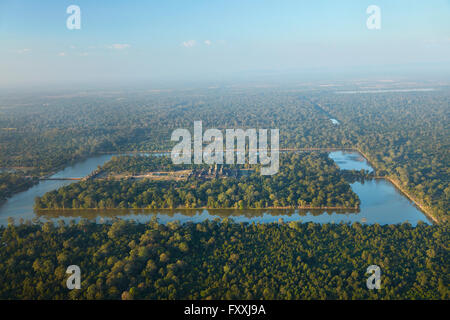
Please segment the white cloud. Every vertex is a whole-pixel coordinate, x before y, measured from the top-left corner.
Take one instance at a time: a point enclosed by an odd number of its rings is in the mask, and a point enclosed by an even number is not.
[[[31,52],[31,49],[27,48],[23,48],[25,49],[20,49],[16,52],[19,54],[23,54]]]
[[[187,48],[188,48],[192,47],[196,45],[196,41],[194,40],[190,40],[182,42],[182,45]]]
[[[57,56],[63,56],[61,57],[66,56],[66,53],[65,52],[61,52],[57,54],[59,55]]]
[[[131,47],[131,45],[129,44],[114,44],[110,46],[109,47],[109,48],[119,50],[125,49]]]
[[[87,56],[90,55],[86,52],[84,52],[79,55],[83,56]]]
[[[211,40],[205,40],[204,43],[209,46],[213,43],[212,42]]]

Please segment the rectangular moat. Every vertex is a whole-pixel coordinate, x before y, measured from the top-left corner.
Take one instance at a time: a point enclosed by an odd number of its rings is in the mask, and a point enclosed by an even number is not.
[[[188,222],[200,222],[207,219],[217,219],[231,218],[234,222],[263,223],[279,222],[281,218],[285,222],[295,221],[325,223],[351,223],[356,222],[372,224],[394,224],[406,222],[416,225],[419,220],[429,224],[431,223],[425,215],[389,181],[382,179],[373,179],[362,182],[355,182],[351,184],[352,189],[359,197],[361,202],[359,211],[355,210],[328,210],[264,209],[244,209],[240,210],[230,209],[148,210],[125,209],[89,210],[50,210],[35,212],[33,208],[35,197],[41,196],[47,192],[77,181],[41,181],[36,185],[26,191],[16,194],[0,207],[0,224],[6,225],[10,216],[17,222],[21,219],[30,220],[38,218],[42,221],[75,220],[86,218],[101,223],[115,218],[130,219],[144,223],[155,217],[163,224],[171,221]],[[113,155],[102,155],[93,157],[68,167],[52,176],[56,178],[83,177],[87,175],[105,162],[110,160]],[[328,154],[342,170],[362,170],[373,171],[373,169],[358,152],[335,151]]]

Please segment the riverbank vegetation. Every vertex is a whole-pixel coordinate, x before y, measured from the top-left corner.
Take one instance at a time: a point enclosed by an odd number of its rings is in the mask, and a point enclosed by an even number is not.
[[[312,99],[315,103],[320,103],[322,109],[338,118],[346,128],[346,139],[363,152],[379,175],[387,176],[414,199],[420,205],[427,208],[427,212],[442,221],[447,221],[450,210],[450,144],[449,109],[450,91],[447,89],[434,92],[427,92],[403,94],[345,94],[323,95],[317,96]]]
[[[36,183],[37,183],[37,180],[24,177],[23,174],[15,173],[0,173],[0,203],[1,205],[6,199],[10,197],[15,193],[23,191],[27,189]]]

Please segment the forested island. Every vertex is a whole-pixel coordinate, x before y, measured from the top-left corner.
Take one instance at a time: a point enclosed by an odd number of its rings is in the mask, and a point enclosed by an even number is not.
[[[193,166],[172,165],[170,157],[158,156],[133,156],[115,157],[98,170],[104,179],[91,179],[70,185],[47,193],[42,197],[36,199],[35,209],[100,208],[147,208],[151,209],[166,208],[330,208],[338,209],[358,208],[359,199],[345,180],[336,164],[324,153],[282,153],[280,157],[280,172],[273,176],[261,176],[257,165],[253,170],[236,167],[216,169],[202,166],[184,174],[189,176],[185,179],[173,181],[170,170],[184,170]],[[127,177],[130,173],[135,177],[146,173],[143,178],[138,180]],[[156,171],[157,175],[148,175],[149,170]],[[165,180],[160,173],[165,170]],[[117,176],[123,177],[117,180]]]

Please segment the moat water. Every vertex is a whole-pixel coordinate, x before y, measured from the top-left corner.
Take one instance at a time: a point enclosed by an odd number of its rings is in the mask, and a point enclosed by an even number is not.
[[[248,209],[240,210],[230,209],[186,210],[182,209],[170,210],[147,210],[125,209],[91,210],[48,210],[37,212],[33,209],[35,197],[41,196],[48,192],[77,181],[41,181],[36,185],[26,191],[16,194],[0,207],[0,225],[7,225],[9,216],[13,218],[16,223],[21,219],[26,220],[54,221],[61,220],[67,221],[85,218],[101,223],[116,218],[131,219],[144,223],[156,216],[161,223],[177,220],[181,222],[198,222],[208,219],[220,219],[229,218],[236,222],[263,223],[279,222],[281,218],[284,222],[295,221],[325,223],[347,223],[358,222],[370,224],[394,224],[406,222],[416,225],[419,220],[429,224],[431,223],[423,213],[390,182],[382,179],[376,179],[368,181],[351,183],[351,187],[361,200],[360,210],[322,210]],[[54,178],[82,178],[110,159],[114,155],[99,155],[67,167],[52,176]],[[361,169],[372,171],[374,170],[359,153],[338,151],[328,154],[342,170]]]

